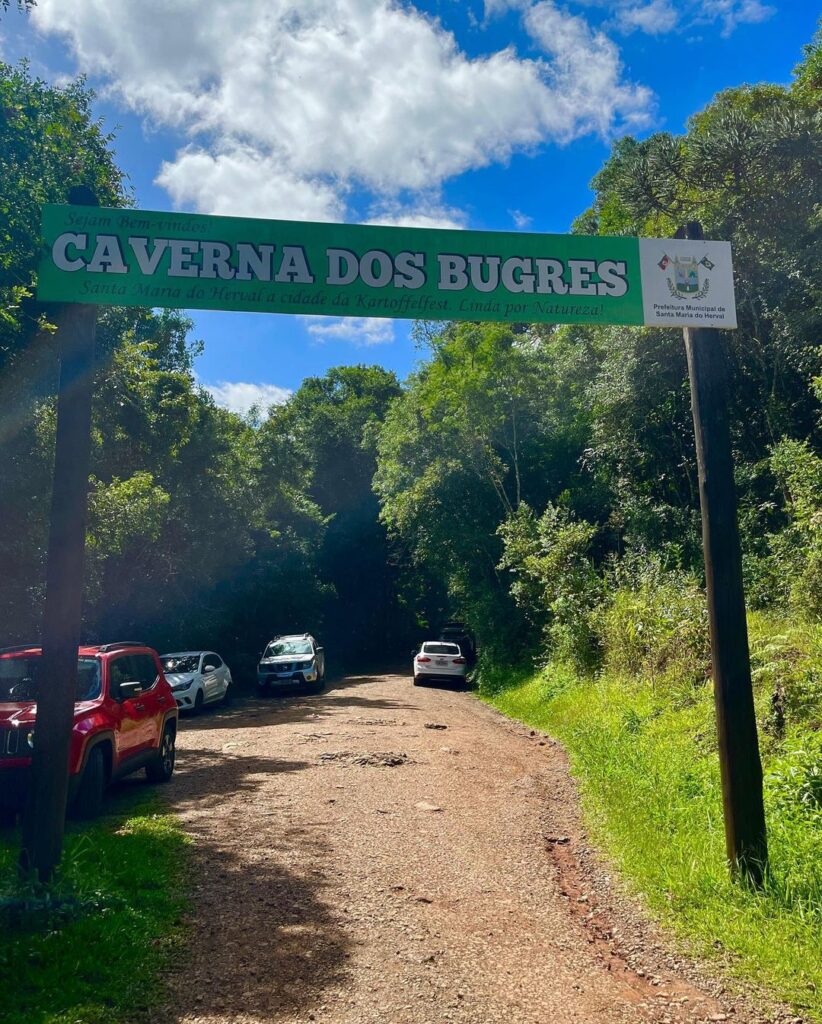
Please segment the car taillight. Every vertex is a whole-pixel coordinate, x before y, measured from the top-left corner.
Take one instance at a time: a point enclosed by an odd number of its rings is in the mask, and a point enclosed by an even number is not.
[[[418,655],[416,658],[417,661],[422,663],[426,663],[430,662],[431,659],[429,657],[421,655]]]
[[[453,659],[453,664],[466,664],[466,660],[462,657],[458,657],[458,658]]]

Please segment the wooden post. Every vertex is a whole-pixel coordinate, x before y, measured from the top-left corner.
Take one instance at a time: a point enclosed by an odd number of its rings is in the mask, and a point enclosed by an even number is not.
[[[684,328],[684,335],[689,373],[697,455],[705,569],[727,854],[732,873],[743,875],[758,886],[762,884],[767,868],[767,844],[760,760],[750,666],[733,461],[731,447],[727,392],[728,360],[723,337],[719,329]],[[685,238],[702,239],[701,225],[692,223],[685,228]]]
[[[68,785],[69,754],[77,680],[77,656],[80,637],[88,481],[91,441],[91,413],[96,317],[95,305],[66,305],[59,316],[57,336],[60,346],[60,364],[55,451],[43,629],[43,654],[38,694],[31,785],[24,816],[20,871],[29,878],[33,873],[42,884],[49,881],[61,858]],[[87,190],[72,190],[69,202],[90,204]]]

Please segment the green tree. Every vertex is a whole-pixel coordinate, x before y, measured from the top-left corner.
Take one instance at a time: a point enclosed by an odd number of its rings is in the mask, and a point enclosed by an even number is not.
[[[113,137],[92,114],[93,95],[80,80],[61,89],[32,76],[26,63],[14,67],[0,62],[0,379],[4,379],[17,353],[24,349],[30,364],[35,346],[47,345],[49,332],[43,332],[44,311],[33,299],[40,243],[40,211],[42,204],[66,202],[70,188],[80,184],[92,188],[102,206],[120,206],[127,202],[123,174],[115,164],[111,147]]]
[[[325,593],[314,568],[323,530],[322,518],[295,472],[268,477],[253,425],[218,407],[194,379],[192,362],[200,347],[189,340],[191,322],[177,312],[162,313],[113,307],[99,310],[93,415],[93,444],[84,629],[87,638],[146,637],[158,646],[208,644],[248,656],[284,621],[300,623],[320,610]],[[0,65],[0,440],[0,512],[2,516],[0,605],[9,640],[33,640],[39,636],[54,430],[54,397],[57,361],[47,314],[34,300],[41,203],[65,201],[72,184],[90,185],[103,204],[117,206],[129,201],[111,151],[111,138],[91,113],[92,96],[80,82],[60,90],[30,76],[27,66]]]
[[[822,19],[819,26],[812,42],[804,47],[804,58],[796,68],[794,72],[795,78],[791,89],[801,101],[818,110],[822,101]]]
[[[584,459],[598,483],[608,492],[609,520],[613,547],[663,551],[670,565],[700,565],[701,551],[698,485],[686,361],[680,332],[660,330],[628,331],[619,327],[596,329],[594,333],[602,359],[585,388],[591,411],[591,429]]]
[[[566,510],[550,504],[540,518],[524,503],[498,529],[504,545],[500,567],[509,571],[512,578],[511,593],[530,621],[540,628],[544,639],[545,653],[558,659],[570,661],[584,670],[595,666],[598,654],[595,631],[590,618],[603,594],[603,582],[596,570],[591,553],[597,527],[578,519]]]
[[[5,525],[0,541],[0,562],[4,567],[0,606],[13,638],[29,640],[39,634],[39,615],[33,610],[41,603],[46,519],[49,501],[53,439],[49,399],[56,387],[57,357],[46,310],[33,297],[40,242],[40,206],[46,202],[64,202],[71,185],[90,184],[106,205],[121,205],[126,201],[122,177],[113,160],[110,138],[91,114],[92,95],[80,81],[61,90],[33,77],[25,63],[16,68],[0,62],[0,520]]]
[[[775,86],[747,86],[721,92],[705,110],[691,118],[685,136],[658,133],[641,142],[623,138],[592,184],[597,193],[593,208],[578,221],[579,230],[613,234],[671,236],[687,221],[700,220],[707,237],[731,240],[734,250],[739,330],[728,333],[733,366],[733,419],[739,451],[746,458],[762,458],[768,445],[787,431],[807,433],[814,428],[815,405],[808,387],[811,376],[819,372],[820,280],[822,265],[817,183],[822,171],[822,133],[817,115],[790,90]]]
[[[91,565],[102,582],[95,592],[92,577],[86,607],[86,627],[100,636],[147,634],[160,646],[215,646],[248,665],[277,629],[299,628],[320,614],[325,591],[317,576],[316,557],[322,541],[323,519],[308,495],[294,461],[264,462],[258,430],[251,423],[221,408],[195,382],[191,363],[198,348],[185,340],[189,323],[177,314],[139,313],[128,330],[121,316],[116,325],[119,341],[100,373],[95,402],[93,471],[98,481],[91,509],[91,538],[103,537],[105,542],[93,544]],[[145,514],[122,517],[119,499],[125,489],[145,504]],[[112,535],[107,525],[112,514],[120,533]]]
[[[780,484],[784,488],[790,522],[785,530],[770,538],[776,557],[776,566],[781,582],[781,589],[786,592],[798,609],[818,619],[822,619],[822,456],[813,451],[807,441],[785,439],[774,447],[770,464]]]

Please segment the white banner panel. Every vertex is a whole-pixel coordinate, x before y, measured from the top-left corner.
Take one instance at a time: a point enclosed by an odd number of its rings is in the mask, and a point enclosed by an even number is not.
[[[667,240],[639,238],[644,320],[645,325],[736,328],[737,324],[730,243],[722,241]]]

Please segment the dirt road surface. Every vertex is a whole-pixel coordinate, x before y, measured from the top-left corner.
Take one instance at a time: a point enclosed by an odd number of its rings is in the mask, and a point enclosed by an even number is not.
[[[375,1024],[637,1022],[745,1021],[752,1017],[668,955],[588,851],[563,753],[551,740],[503,718],[467,693],[413,686],[408,676],[347,677],[321,695],[241,701],[184,722],[179,739],[178,773],[165,793],[195,840],[191,948],[170,978],[171,1002],[156,1019],[197,1024],[321,1021],[336,1024]]]

